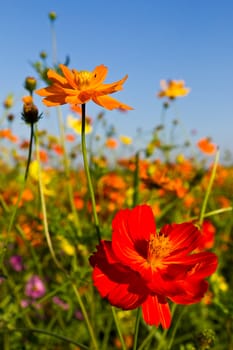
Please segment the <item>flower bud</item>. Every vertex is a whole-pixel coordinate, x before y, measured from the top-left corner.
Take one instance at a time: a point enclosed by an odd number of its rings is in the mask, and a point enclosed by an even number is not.
[[[10,123],[11,122],[14,120],[15,116],[13,114],[9,114],[7,117],[7,119]]]
[[[24,103],[23,108],[22,119],[28,124],[32,124],[36,123],[40,119],[42,114],[39,115],[38,109],[34,103],[33,104],[33,100],[31,96],[26,96],[22,99]]]
[[[26,90],[28,90],[31,95],[32,93],[36,88],[37,84],[37,80],[33,77],[27,77],[25,80],[24,86]]]
[[[13,99],[13,95],[11,94],[7,96],[3,103],[4,108],[6,109],[10,109],[13,105],[14,100]]]
[[[45,51],[41,51],[40,54],[40,58],[42,59],[46,59],[47,57],[47,53]]]
[[[52,22],[56,20],[57,16],[55,12],[53,11],[49,13],[49,18]]]

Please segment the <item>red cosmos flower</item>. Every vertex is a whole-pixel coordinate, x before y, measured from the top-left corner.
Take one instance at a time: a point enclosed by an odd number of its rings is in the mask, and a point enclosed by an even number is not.
[[[216,228],[215,227],[209,220],[205,220],[203,223],[201,229],[200,227],[201,235],[201,241],[200,241],[198,249],[200,250],[204,250],[210,249],[213,247],[215,239]]]
[[[90,263],[93,268],[93,281],[101,296],[106,299],[114,306],[127,310],[134,309],[142,305],[143,318],[147,324],[157,326],[161,324],[163,328],[169,328],[171,321],[168,299],[179,304],[190,304],[200,302],[208,288],[208,282],[204,279],[213,273],[217,266],[217,256],[210,252],[202,252],[195,254],[190,254],[198,247],[201,237],[201,233],[192,223],[172,224],[163,226],[160,232],[156,232],[156,226],[151,208],[146,205],[140,205],[132,209],[120,210],[113,220],[112,225],[113,232],[111,241],[102,240],[97,247],[97,251],[90,258]]]

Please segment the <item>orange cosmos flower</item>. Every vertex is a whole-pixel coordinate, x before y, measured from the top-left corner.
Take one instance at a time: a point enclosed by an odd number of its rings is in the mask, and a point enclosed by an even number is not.
[[[118,143],[116,139],[110,137],[106,140],[105,145],[106,147],[110,149],[116,149],[118,147]]]
[[[185,86],[185,82],[182,80],[179,81],[173,80],[168,81],[168,82],[164,80],[161,80],[160,84],[162,89],[157,95],[159,98],[166,97],[170,99],[174,99],[178,97],[182,97],[187,95],[190,91],[190,88],[186,88]]]
[[[18,142],[18,137],[13,134],[11,130],[12,129],[4,129],[0,130],[0,138],[5,138],[15,143]]]
[[[208,138],[203,138],[198,141],[197,145],[200,150],[204,153],[208,155],[212,155],[215,154],[216,150],[217,150],[217,146],[213,143],[212,143],[210,138],[206,137]]]
[[[74,69],[71,70],[64,65],[60,64],[59,66],[63,74],[63,76],[57,73],[55,70],[49,69],[47,74],[48,78],[51,82],[51,86],[37,90],[36,93],[41,96],[46,97],[42,100],[47,107],[61,105],[68,103],[72,105],[76,105],[83,104],[91,100],[95,103],[109,110],[116,109],[130,110],[133,108],[107,95],[122,90],[122,86],[128,77],[127,75],[122,79],[116,82],[108,84],[103,84],[109,69],[103,65],[97,66],[92,72],[86,71],[78,71]]]
[[[142,306],[143,318],[147,324],[157,326],[161,324],[163,328],[169,328],[171,321],[168,299],[179,304],[192,304],[201,301],[208,288],[208,283],[205,279],[215,271],[217,266],[217,258],[215,254],[208,252],[192,253],[198,247],[201,240],[201,232],[192,223],[172,224],[163,226],[159,233],[157,230],[151,207],[144,205],[140,205],[131,210],[127,209],[119,211],[112,222],[112,241],[102,240],[97,247],[97,251],[90,258],[90,262],[93,268],[93,281],[101,296],[106,299],[114,306],[129,310]]]

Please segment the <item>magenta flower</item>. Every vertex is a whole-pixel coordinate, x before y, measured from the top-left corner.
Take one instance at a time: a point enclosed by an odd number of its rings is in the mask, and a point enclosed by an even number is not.
[[[18,255],[15,255],[11,256],[9,260],[10,264],[13,269],[14,270],[18,272],[23,270],[24,266],[23,267],[22,257]]]
[[[36,299],[41,297],[45,294],[46,290],[46,288],[42,280],[39,276],[35,275],[28,279],[25,289],[25,294],[29,297],[33,299]]]

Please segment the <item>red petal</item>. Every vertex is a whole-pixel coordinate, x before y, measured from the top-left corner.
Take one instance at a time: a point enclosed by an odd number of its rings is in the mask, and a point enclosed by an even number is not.
[[[164,329],[166,329],[170,327],[171,321],[171,315],[168,303],[165,300],[163,303],[159,302],[158,298],[155,294],[154,296],[149,295],[145,302],[142,305],[143,317],[146,323],[150,325],[154,325],[159,326],[160,323]]]
[[[181,224],[177,224],[167,225],[163,226],[163,227],[160,232],[165,235],[168,235],[172,243],[172,250],[169,256],[166,260],[166,262],[170,262],[174,260],[174,263],[177,256],[180,255],[182,256],[187,254],[196,249],[201,239],[201,234],[199,230],[191,223],[183,223]]]
[[[144,284],[139,274],[128,267],[121,264],[116,261],[110,242],[103,241],[98,247],[97,252],[90,257],[90,263],[94,267],[93,276],[94,284],[103,298],[107,298],[109,302],[113,305],[127,310],[137,308],[145,300],[148,294],[148,290]]]
[[[154,233],[156,229],[153,215],[152,211],[150,207],[146,205],[137,206],[131,211],[128,209],[119,211],[115,217],[112,223],[113,232],[112,237],[112,244],[113,250],[115,254],[122,263],[128,266],[137,271],[141,271],[146,266],[148,266],[147,260],[147,256],[148,242],[150,238],[151,233]]]
[[[111,278],[110,274],[106,275],[97,267],[94,267],[93,276],[94,285],[98,290],[102,298],[106,298],[111,305],[127,310],[134,309],[141,305],[144,300],[145,300],[146,296],[145,294],[139,294],[129,290],[132,288],[130,286],[131,282],[134,283],[134,276],[131,276],[129,272],[125,270],[123,273],[124,274],[123,278],[125,281],[128,275],[128,283],[120,283],[115,281]],[[116,266],[111,270],[113,274],[118,274],[119,276],[119,271],[117,271]],[[122,269],[120,273],[122,274]]]
[[[178,295],[169,297],[173,302],[180,304],[193,304],[198,302],[201,300],[208,289],[208,282],[204,280],[200,280],[190,279],[187,281],[183,281],[181,282],[183,289],[183,294]]]
[[[200,279],[205,278],[211,275],[216,270],[218,262],[217,256],[213,253],[209,252],[201,252],[203,253],[192,254],[188,256],[182,257],[184,256],[173,257],[174,263],[169,262],[166,271],[162,272],[163,278],[167,280],[171,280],[173,279],[177,280],[186,279],[190,276],[194,276],[195,278]]]

